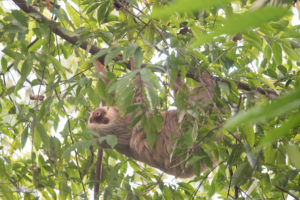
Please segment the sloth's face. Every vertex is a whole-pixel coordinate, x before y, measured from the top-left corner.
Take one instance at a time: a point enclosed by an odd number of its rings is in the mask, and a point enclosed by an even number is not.
[[[107,113],[106,109],[102,108],[98,108],[92,112],[90,116],[89,121],[91,123],[104,124],[108,124],[109,122],[109,118],[107,117]]]
[[[119,112],[117,108],[115,107],[110,107],[104,106],[98,108],[91,113],[88,122],[88,127],[93,130],[98,131],[96,132],[101,133],[101,129],[105,128],[109,126],[118,118],[119,114]]]

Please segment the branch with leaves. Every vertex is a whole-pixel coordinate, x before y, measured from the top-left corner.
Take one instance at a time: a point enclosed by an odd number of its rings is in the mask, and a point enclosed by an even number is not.
[[[25,0],[13,0],[24,12],[29,13],[33,13],[37,14],[40,18],[48,23],[51,28],[52,32],[56,34],[60,36],[60,37],[74,45],[78,45],[78,43],[80,40],[80,36],[78,36],[70,31],[66,30],[65,30],[54,22],[46,17],[35,8],[32,6],[28,6]],[[85,50],[87,50],[93,55],[95,55],[101,51],[101,49],[95,45],[91,44],[87,41],[84,41],[80,42],[80,47]],[[277,93],[275,91],[268,89],[263,89],[259,87],[255,87],[254,91],[256,91],[261,94],[266,95],[270,94],[273,95],[277,96]],[[240,89],[248,91],[252,91],[252,90],[247,83],[242,82],[238,82],[237,85]],[[199,81],[199,77],[194,75],[196,74],[192,72],[187,73],[187,77],[194,79],[195,81]],[[104,62],[106,55],[106,54],[102,55],[97,58],[101,63],[105,63]],[[119,61],[123,60],[121,54],[113,58],[114,61]],[[130,65],[129,62],[124,62],[128,69],[130,69]],[[39,23],[43,22],[36,18],[35,18]],[[70,35],[74,35],[75,36],[70,36]]]

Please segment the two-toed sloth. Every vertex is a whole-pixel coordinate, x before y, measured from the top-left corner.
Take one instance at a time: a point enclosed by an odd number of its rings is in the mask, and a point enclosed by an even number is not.
[[[193,166],[181,167],[185,165],[180,158],[180,156],[176,155],[171,158],[172,148],[174,145],[174,138],[179,137],[184,133],[179,124],[178,115],[177,110],[170,110],[161,113],[164,120],[163,125],[160,132],[157,133],[157,139],[153,150],[148,143],[146,137],[146,132],[140,127],[139,123],[133,127],[131,127],[132,115],[128,114],[121,118],[118,108],[115,106],[108,107],[104,106],[98,108],[91,113],[88,122],[88,127],[102,136],[113,135],[117,136],[118,142],[114,149],[123,154],[161,170],[177,177],[185,178],[193,176],[194,173]],[[209,73],[203,73],[199,84],[201,88],[198,97],[202,99],[201,103],[205,104],[212,101],[212,96],[215,85],[214,81]],[[207,170],[207,166],[202,162],[201,167],[201,171]],[[105,148],[109,147],[105,142],[100,145]],[[215,159],[212,159],[215,165]]]

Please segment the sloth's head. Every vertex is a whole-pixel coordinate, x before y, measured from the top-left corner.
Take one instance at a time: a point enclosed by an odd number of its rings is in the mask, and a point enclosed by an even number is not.
[[[112,125],[119,116],[119,112],[117,108],[115,107],[110,107],[104,106],[98,108],[92,112],[91,113],[88,122],[88,128],[93,130],[101,134],[102,130],[107,128]]]

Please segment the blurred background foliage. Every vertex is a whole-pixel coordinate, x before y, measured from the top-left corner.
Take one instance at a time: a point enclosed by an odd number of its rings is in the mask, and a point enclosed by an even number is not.
[[[300,150],[299,146],[300,102],[300,49],[299,2],[292,0],[175,0],[48,0],[42,1],[26,0],[6,0],[0,2],[0,45],[1,49],[0,94],[0,199],[93,199],[94,185],[100,181],[96,179],[97,146],[91,131],[87,130],[87,120],[90,112],[104,101],[109,105],[117,104],[122,114],[132,111],[131,101],[135,90],[141,87],[148,106],[142,119],[144,129],[153,134],[147,134],[148,142],[155,144],[155,134],[161,124],[161,118],[156,113],[176,107],[190,120],[183,137],[179,139],[181,153],[187,161],[186,165],[200,166],[205,156],[194,155],[189,152],[195,144],[200,145],[203,153],[211,152],[222,161],[219,166],[200,175],[199,168],[195,167],[196,176],[191,179],[175,179],[109,149],[104,151],[99,195],[104,199],[295,199],[300,196]],[[201,101],[187,102],[188,96],[194,96],[187,90],[197,87],[197,78],[202,71],[208,71],[216,77],[217,83],[213,105],[218,108],[209,112],[201,107]],[[110,71],[107,76],[111,82],[107,87],[97,76],[93,64],[98,57]],[[137,74],[127,69],[130,56],[136,66],[140,66],[141,84],[137,86],[132,79]],[[174,97],[172,86],[179,72],[184,83]],[[117,142],[115,137],[101,138],[113,147]],[[116,92],[116,98],[112,97],[111,92]]]

